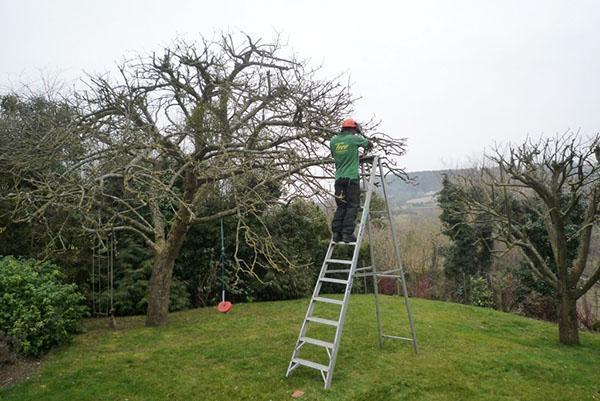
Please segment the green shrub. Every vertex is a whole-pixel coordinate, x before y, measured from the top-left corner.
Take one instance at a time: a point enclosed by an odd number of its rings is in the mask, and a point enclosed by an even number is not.
[[[595,322],[592,325],[592,330],[595,331],[600,332],[600,320]]]
[[[63,284],[59,267],[50,263],[31,260],[19,260],[12,257],[2,257],[0,261],[0,330],[16,340],[18,350],[21,354],[36,356],[56,345],[68,342],[73,334],[80,329],[81,320],[86,311],[82,303],[84,298],[76,289],[75,284]]]
[[[494,294],[487,281],[484,277],[479,276],[471,279],[471,304],[477,306],[494,308]]]
[[[558,318],[557,313],[557,306],[556,299],[547,295],[543,295],[535,291],[531,291],[520,304],[519,311],[522,315],[553,322],[556,322]]]

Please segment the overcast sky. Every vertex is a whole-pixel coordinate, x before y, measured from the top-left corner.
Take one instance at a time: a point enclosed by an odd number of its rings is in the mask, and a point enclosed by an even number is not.
[[[200,34],[210,37],[222,30],[233,32],[242,31],[269,39],[278,31],[299,56],[323,65],[328,75],[343,72],[350,74],[354,93],[362,97],[356,106],[358,120],[375,116],[383,121],[382,130],[391,135],[408,138],[408,151],[403,164],[410,171],[455,167],[478,155],[495,142],[520,141],[528,135],[539,137],[580,129],[583,136],[600,132],[600,1],[480,1],[324,1],[226,1],[157,1],[141,0],[65,1],[0,0],[0,92],[18,88],[21,82],[31,82],[42,75],[59,75],[64,81],[82,77],[84,71],[94,73],[112,70],[116,62],[129,54],[158,51],[178,36],[197,38]]]

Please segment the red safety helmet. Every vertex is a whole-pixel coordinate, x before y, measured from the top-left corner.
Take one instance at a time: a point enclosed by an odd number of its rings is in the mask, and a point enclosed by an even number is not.
[[[343,121],[342,124],[341,128],[354,128],[354,129],[358,128],[358,125],[354,119],[348,118]]]
[[[343,121],[341,126],[342,130],[347,129],[354,129],[357,133],[361,133],[362,129],[360,125],[354,119],[348,118]]]

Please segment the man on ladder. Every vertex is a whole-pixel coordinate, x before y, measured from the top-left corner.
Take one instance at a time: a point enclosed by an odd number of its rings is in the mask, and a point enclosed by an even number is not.
[[[357,135],[362,133],[360,126],[355,120],[349,118],[343,121],[340,133],[332,138],[330,144],[331,153],[335,161],[336,170],[335,179],[335,199],[337,207],[332,223],[333,242],[357,242],[354,233],[356,216],[360,205],[359,166],[359,159],[358,148],[361,147],[367,151],[372,148],[372,143],[364,137]]]
[[[418,350],[400,255],[400,251],[387,197],[383,165],[379,156],[358,159],[358,147],[370,149],[369,141],[356,135],[360,132],[360,126],[349,118],[342,123],[342,132],[331,139],[331,150],[336,162],[336,202],[338,206],[332,228],[335,235],[329,245],[288,366],[286,377],[290,375],[300,366],[318,370],[323,378],[325,388],[330,388],[340,344],[354,277],[371,277],[375,279],[374,285],[375,305],[378,329],[379,345],[383,346],[384,339],[398,339],[412,342],[416,354]],[[377,279],[382,277],[395,277],[400,279],[411,333],[410,337],[383,334],[379,308]],[[373,250],[369,214],[376,213],[386,219],[394,245],[395,263],[381,270],[376,268]],[[359,175],[358,170],[359,162],[363,162],[361,168],[365,193],[361,216],[356,237],[354,237],[354,221],[360,205]],[[368,235],[371,260],[371,266],[358,267],[361,240]],[[370,203],[374,193],[374,186],[381,185],[385,210],[370,210]],[[341,286],[344,294],[341,299],[322,292],[324,283]],[[339,311],[336,318],[326,318],[316,304],[330,304]],[[301,356],[305,347],[316,347],[326,352],[326,359],[313,354],[310,360]],[[352,259],[341,259],[334,256],[334,249],[338,246],[352,248]],[[323,332],[310,329],[315,325],[332,327],[336,331],[326,336]]]

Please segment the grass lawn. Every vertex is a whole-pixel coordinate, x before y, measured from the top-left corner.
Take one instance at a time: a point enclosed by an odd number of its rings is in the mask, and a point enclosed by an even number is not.
[[[53,352],[44,359],[42,370],[30,380],[0,392],[1,400],[291,400],[292,391],[299,389],[305,393],[301,400],[595,400],[600,400],[600,334],[582,333],[582,345],[574,347],[560,346],[557,341],[557,328],[552,324],[481,308],[415,299],[412,303],[420,349],[420,355],[414,355],[410,342],[387,341],[383,349],[378,347],[373,297],[353,294],[330,391],[324,389],[319,372],[300,366],[289,379],[284,376],[308,300],[239,304],[227,315],[218,314],[214,309],[203,309],[171,314],[169,326],[164,328],[145,328],[141,317],[119,319],[121,330],[113,332],[105,329],[105,321],[89,320],[87,333],[77,336],[72,345]],[[381,297],[385,334],[408,335],[408,330],[401,297]]]

